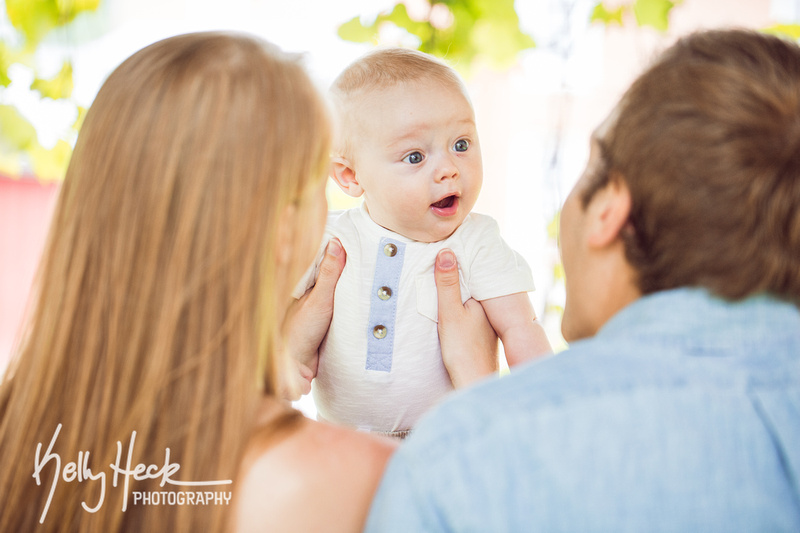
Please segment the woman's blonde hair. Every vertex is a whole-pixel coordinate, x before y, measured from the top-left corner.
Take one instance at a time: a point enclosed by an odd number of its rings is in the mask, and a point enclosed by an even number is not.
[[[189,481],[234,480],[233,485],[182,489],[228,491],[236,497],[236,474],[260,396],[276,392],[281,364],[275,353],[279,325],[288,302],[280,301],[278,262],[275,256],[279,216],[322,183],[329,160],[329,120],[326,106],[296,58],[252,37],[225,33],[197,33],[165,39],[134,54],[110,75],[87,114],[61,191],[36,284],[32,312],[0,389],[0,445],[4,465],[0,472],[0,531],[223,531],[232,505],[134,505],[130,493],[124,514],[122,478],[114,488],[109,464],[115,463],[120,441],[124,466],[133,430],[136,434],[132,464],[164,465],[166,447],[171,461],[181,466],[171,479]],[[40,523],[57,466],[54,460],[42,469],[40,487],[33,478],[37,443],[44,454],[59,424],[63,424],[52,452],[61,455],[61,468],[87,450],[90,469],[107,473],[104,504],[97,514],[81,509],[81,501],[94,508],[100,497],[100,481],[58,481],[42,527]],[[171,491],[181,487],[160,486],[161,479],[134,482],[128,491]]]

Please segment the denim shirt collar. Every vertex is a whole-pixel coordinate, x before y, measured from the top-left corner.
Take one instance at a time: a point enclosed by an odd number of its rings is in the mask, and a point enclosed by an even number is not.
[[[762,346],[776,342],[785,342],[788,338],[800,339],[800,310],[797,306],[765,294],[757,295],[738,301],[729,301],[713,295],[703,288],[682,288],[654,293],[641,297],[618,312],[597,332],[597,339],[683,337],[687,342],[722,348],[750,346]]]

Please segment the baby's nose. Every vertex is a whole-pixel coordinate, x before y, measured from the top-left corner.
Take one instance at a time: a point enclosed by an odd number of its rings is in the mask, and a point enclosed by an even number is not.
[[[446,179],[455,178],[459,177],[459,171],[458,166],[454,160],[454,158],[448,154],[448,155],[442,158],[442,162],[437,169],[436,177],[437,181],[442,181]]]

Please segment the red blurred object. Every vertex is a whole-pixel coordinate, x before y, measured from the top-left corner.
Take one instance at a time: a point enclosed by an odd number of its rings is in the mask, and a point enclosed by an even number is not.
[[[25,310],[31,286],[45,242],[59,188],[59,183],[43,183],[31,178],[11,178],[0,174],[0,372],[5,368]]]

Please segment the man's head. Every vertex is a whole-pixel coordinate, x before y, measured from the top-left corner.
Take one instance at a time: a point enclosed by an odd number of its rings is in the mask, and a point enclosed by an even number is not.
[[[623,253],[625,268],[617,272],[636,293],[643,294],[680,287],[704,287],[720,297],[734,300],[766,292],[787,301],[800,302],[800,58],[800,47],[790,42],[754,32],[731,30],[696,33],[678,41],[633,83],[605,124],[595,133],[591,163],[564,206],[563,228],[573,228],[572,234],[562,234],[566,255],[597,257],[603,247],[581,246],[594,223],[602,222],[597,204],[611,198],[620,206],[628,202],[606,249]],[[565,268],[577,278],[570,296],[570,281],[563,330],[573,338],[590,335],[619,308],[595,312],[594,323],[587,319],[589,308],[608,307],[609,299],[576,292],[587,287],[593,263],[569,264],[565,256]]]
[[[462,81],[450,67],[428,55],[404,49],[391,48],[377,50],[359,59],[342,72],[330,90],[338,122],[333,161],[333,177],[344,191],[351,196],[364,195],[367,209],[375,222],[391,230],[418,241],[433,242],[446,238],[458,227],[475,204],[482,182],[482,164],[473,110]]]

